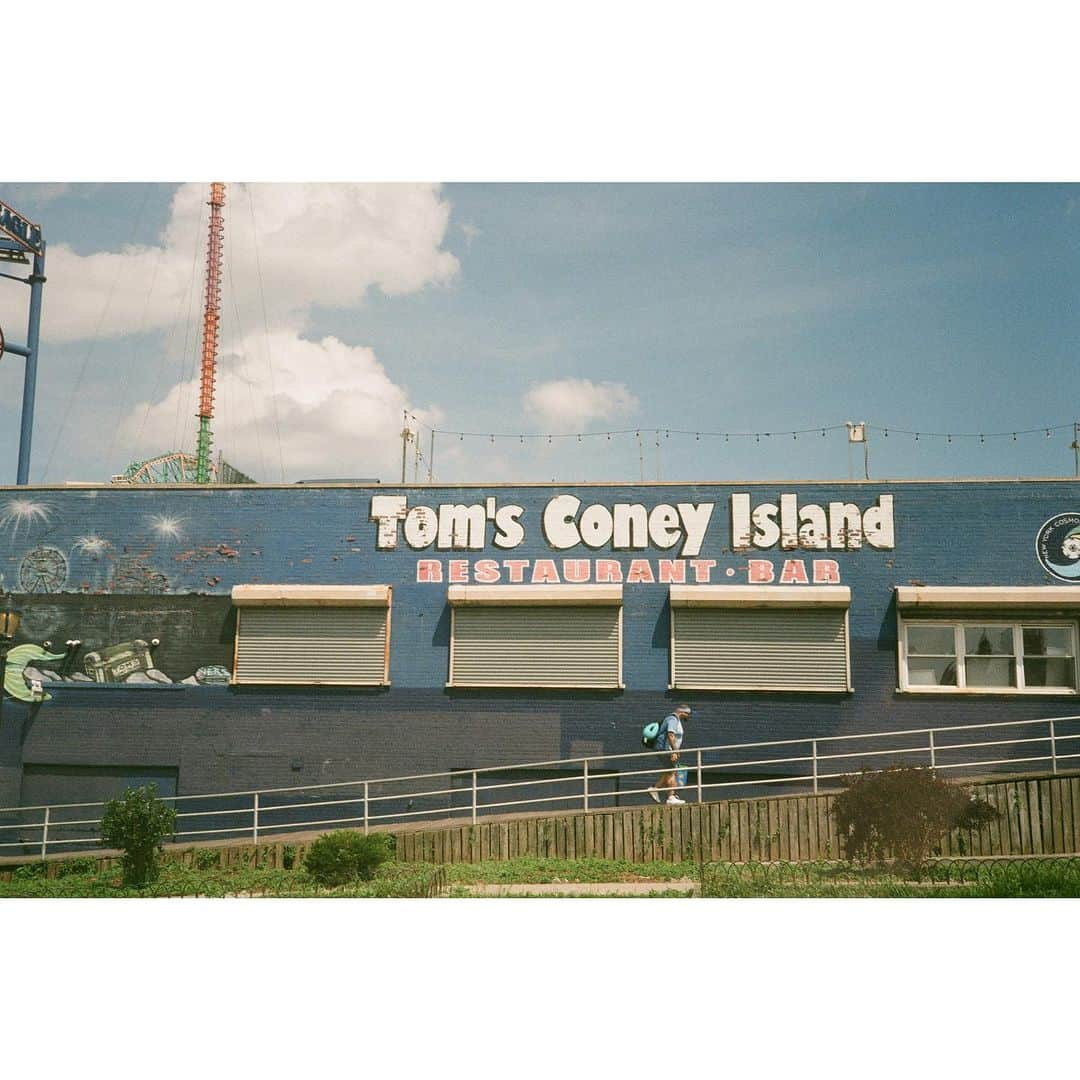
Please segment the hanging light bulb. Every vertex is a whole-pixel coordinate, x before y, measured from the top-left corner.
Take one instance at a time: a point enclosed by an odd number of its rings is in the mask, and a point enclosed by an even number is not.
[[[495,441],[495,439],[494,434],[490,435],[490,441],[493,445]]]
[[[952,442],[952,438],[951,434],[947,434],[947,442],[950,443]]]
[[[984,434],[980,434],[979,439],[980,437],[980,442],[981,444],[985,442]]]
[[[1046,438],[1048,439],[1051,437],[1051,433],[1049,429],[1047,429],[1046,432]]]
[[[759,443],[760,441],[760,434],[756,434],[755,437],[755,441]]]
[[[1014,442],[1017,441],[1017,437],[1015,431],[1012,435],[1012,439]]]
[[[579,433],[577,436],[577,440],[579,444],[582,442],[582,435]]]
[[[459,433],[459,441],[463,441],[464,435],[463,433]]]
[[[796,432],[792,432],[793,437],[793,441],[797,441],[797,434]]]
[[[919,441],[919,432],[915,433],[915,441]]]
[[[826,436],[826,430],[824,429],[823,428],[821,433],[823,438],[827,437]]]
[[[695,441],[700,441],[700,433],[695,433]]]
[[[552,442],[552,437],[549,433],[548,437],[548,441],[550,445]]]
[[[884,429],[884,437],[887,438],[888,436],[888,429]]]

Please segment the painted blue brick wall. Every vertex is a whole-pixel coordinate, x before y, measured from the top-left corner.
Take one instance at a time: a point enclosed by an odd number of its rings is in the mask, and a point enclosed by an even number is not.
[[[1076,710],[1075,697],[909,697],[897,694],[894,588],[914,581],[936,585],[1057,585],[1035,559],[1035,534],[1048,517],[1080,508],[1080,486],[1074,481],[697,485],[498,486],[465,488],[262,487],[251,489],[0,489],[0,571],[16,589],[29,555],[48,549],[63,556],[62,602],[42,592],[21,596],[28,632],[49,625],[52,638],[81,637],[77,604],[145,608],[148,637],[186,607],[197,614],[199,647],[216,664],[229,650],[224,601],[235,583],[391,584],[394,588],[390,689],[374,691],[261,690],[200,687],[148,689],[56,686],[51,700],[34,709],[8,698],[0,725],[0,805],[17,801],[22,763],[176,766],[181,792],[300,783],[638,749],[639,727],[685,695],[668,693],[668,590],[664,584],[624,585],[624,691],[618,693],[474,692],[446,690],[449,625],[446,585],[416,583],[418,558],[616,558],[626,570],[632,558],[674,557],[677,551],[550,550],[539,527],[542,508],[555,493],[573,493],[588,503],[716,503],[701,557],[716,560],[713,583],[745,584],[747,555],[731,551],[728,506],[732,492],[748,492],[754,504],[794,491],[802,503],[854,502],[865,509],[884,493],[895,496],[896,550],[753,553],[780,568],[785,557],[835,559],[852,594],[850,623],[853,694],[695,694],[690,741],[704,743],[796,737],[1052,715]],[[407,494],[411,506],[482,501],[487,494],[524,507],[525,541],[514,551],[414,552],[400,540],[394,551],[377,551],[369,507],[372,494]]]

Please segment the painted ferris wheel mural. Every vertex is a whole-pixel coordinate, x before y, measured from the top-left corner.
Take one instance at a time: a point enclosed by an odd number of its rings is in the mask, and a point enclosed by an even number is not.
[[[47,546],[42,546],[32,550],[25,555],[19,566],[19,582],[20,590],[25,593],[51,593],[60,591],[67,582],[68,574],[68,566],[66,558],[58,548]]]

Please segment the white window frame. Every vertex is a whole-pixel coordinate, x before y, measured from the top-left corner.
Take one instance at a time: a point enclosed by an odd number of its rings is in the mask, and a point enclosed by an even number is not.
[[[1065,629],[1069,632],[1071,656],[1073,663],[1074,684],[1080,682],[1078,667],[1077,642],[1077,623],[1071,620],[1050,620],[1037,618],[989,619],[974,615],[965,617],[900,617],[898,629],[899,692],[916,694],[1061,696],[1080,696],[1080,689],[1065,687],[1028,687],[1025,680],[1023,645],[1023,629]],[[964,628],[974,626],[1011,628],[1013,636],[1013,650],[1012,657],[1015,661],[1017,685],[1009,687],[967,687],[966,682],[966,654]],[[954,634],[954,652],[952,658],[956,664],[957,686],[909,684],[907,630],[911,626],[952,627]]]

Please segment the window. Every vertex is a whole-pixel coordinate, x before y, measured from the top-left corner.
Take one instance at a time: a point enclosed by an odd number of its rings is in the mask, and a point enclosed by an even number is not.
[[[451,636],[448,686],[456,687],[532,687],[622,689],[622,586],[579,585],[451,586],[447,594],[451,607]]]
[[[842,692],[851,690],[848,623],[849,588],[841,586],[671,586],[671,688],[709,690]]]
[[[963,620],[904,621],[901,626],[900,689],[913,691],[1026,692],[1068,693],[1077,691],[1075,625],[1070,623],[1046,623],[1034,621],[1001,622],[982,619]]]
[[[242,684],[376,686],[389,684],[389,657],[391,590],[389,586],[284,586],[242,585],[233,588],[232,599],[238,610],[233,683]]]

